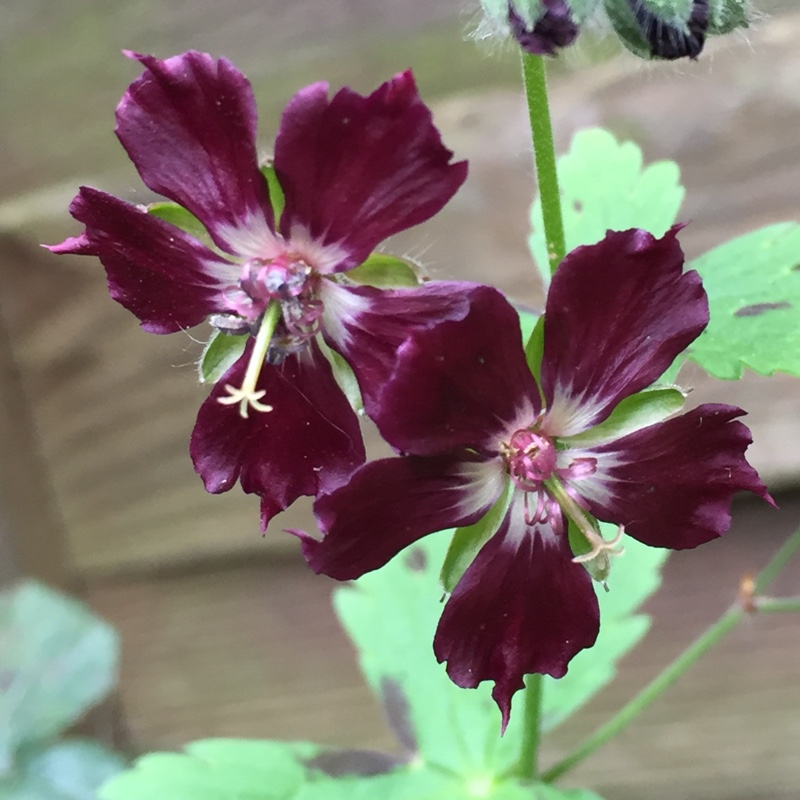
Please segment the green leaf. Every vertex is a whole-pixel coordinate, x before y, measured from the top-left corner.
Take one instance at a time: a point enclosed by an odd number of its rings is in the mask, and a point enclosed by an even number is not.
[[[272,206],[276,228],[278,228],[285,205],[285,195],[278,179],[277,174],[272,163],[267,163],[261,167],[261,172],[267,183],[270,202]]]
[[[334,604],[339,617],[358,651],[361,668],[374,692],[383,699],[391,722],[405,746],[415,754],[415,762],[442,767],[470,780],[485,780],[503,773],[514,766],[518,757],[522,713],[513,715],[505,737],[499,737],[500,714],[490,695],[491,686],[488,682],[476,689],[467,691],[456,687],[447,677],[443,665],[437,664],[432,651],[433,636],[442,610],[443,593],[438,574],[448,546],[448,532],[442,532],[428,537],[378,571],[365,575],[353,584],[339,589],[334,594]]]
[[[0,772],[11,761],[17,748],[55,735],[76,721],[111,690],[116,680],[118,645],[116,634],[110,626],[96,618],[80,604],[35,582],[28,582],[0,594]]]
[[[514,488],[512,482],[508,481],[502,495],[487,513],[474,524],[456,529],[448,548],[440,574],[440,580],[445,592],[452,592],[458,582],[483,546],[497,530],[506,513]]]
[[[419,270],[412,262],[391,255],[380,253],[372,253],[362,264],[346,273],[347,278],[359,284],[382,288],[417,287],[421,282]]]
[[[745,367],[764,375],[782,372],[800,376],[800,226],[796,223],[780,223],[746,234],[714,249],[692,262],[689,266],[700,273],[709,298],[710,322],[706,330],[690,347],[687,356],[717,378],[740,379]]]
[[[614,409],[608,419],[583,433],[564,439],[570,446],[579,447],[591,446],[620,438],[628,434],[664,420],[676,413],[683,407],[686,396],[682,390],[676,387],[654,386],[623,399]]]
[[[649,616],[635,613],[642,603],[657,590],[661,582],[661,569],[669,554],[668,550],[647,547],[630,537],[623,537],[625,550],[622,555],[612,558],[608,593],[595,583],[601,610],[600,632],[595,647],[580,652],[570,663],[566,677],[556,680],[545,676],[542,715],[543,730],[550,730],[565,720],[606,685],[616,675],[616,663],[643,638],[650,626]],[[604,537],[610,540],[616,533],[616,526],[600,523]]]
[[[184,208],[176,203],[167,201],[150,204],[147,208],[147,212],[173,225],[206,244],[211,246],[212,242],[207,230],[200,220]]]
[[[596,128],[580,131],[575,135],[569,152],[558,160],[559,179],[567,249],[569,251],[580,245],[596,243],[604,237],[608,229],[623,230],[635,227],[647,230],[660,237],[674,224],[685,193],[681,185],[678,166],[672,161],[659,161],[644,167],[641,149],[632,142],[619,143],[608,131]],[[532,230],[529,245],[546,285],[550,280],[540,201],[537,197],[531,212]]]
[[[122,757],[94,742],[83,740],[68,740],[44,749],[25,752],[18,767],[12,776],[0,780],[0,800],[96,800],[98,789],[109,779],[121,772],[126,766]]]
[[[205,347],[198,363],[198,375],[201,383],[217,383],[227,371],[238,359],[244,351],[249,335],[232,335],[216,330],[212,334]]]
[[[497,780],[489,778],[464,779],[414,764],[386,775],[367,778],[349,778],[334,780],[313,781],[305,785],[294,800],[603,800],[594,793],[582,790],[566,790],[543,784],[525,785],[513,780]]]
[[[295,797],[306,779],[306,769],[301,760],[313,757],[319,750],[317,746],[301,743],[286,743],[252,740],[218,739],[200,741],[187,745],[185,753],[153,753],[140,758],[132,769],[118,776],[104,786],[99,794],[100,800],[287,800]]]

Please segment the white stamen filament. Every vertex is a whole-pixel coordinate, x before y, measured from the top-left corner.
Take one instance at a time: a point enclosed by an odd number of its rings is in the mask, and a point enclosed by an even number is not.
[[[217,398],[219,403],[227,405],[239,404],[239,413],[242,418],[248,418],[249,408],[262,412],[271,412],[273,407],[259,401],[266,394],[265,390],[256,390],[257,383],[269,348],[270,343],[281,313],[280,303],[276,301],[271,301],[263,317],[255,342],[241,387],[237,388],[228,384],[224,387],[228,392],[230,396]]]

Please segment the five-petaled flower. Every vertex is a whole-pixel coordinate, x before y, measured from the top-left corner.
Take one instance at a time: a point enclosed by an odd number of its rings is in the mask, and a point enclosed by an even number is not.
[[[466,180],[466,162],[454,163],[418,94],[411,73],[401,73],[365,97],[345,88],[329,99],[327,84],[317,83],[302,90],[288,103],[276,138],[273,167],[283,195],[282,213],[259,166],[256,148],[256,108],[249,80],[228,61],[191,51],[165,60],[130,53],[146,70],[127,90],[117,109],[117,135],[148,188],[178,204],[193,225],[177,227],[154,213],[92,188],[81,187],[70,213],[86,227],[82,234],[51,248],[54,252],[98,256],[106,269],[111,296],[137,316],[147,332],[170,333],[208,321],[223,333],[250,334],[244,353],[219,381],[200,410],[191,443],[192,460],[210,492],[227,491],[239,479],[244,490],[261,496],[262,525],[301,495],[314,495],[343,481],[365,458],[357,416],[337,382],[319,337],[348,361],[358,378],[367,414],[390,368],[396,347],[409,329],[465,316],[471,284],[432,282],[414,288],[381,290],[348,278],[347,272],[360,265],[384,238],[431,218]]]
[[[352,579],[381,566],[404,548],[433,531],[476,523],[491,509],[499,521],[457,583],[445,607],[434,640],[434,652],[458,686],[474,687],[484,680],[495,681],[493,695],[507,724],[512,698],[528,672],[563,676],[572,657],[594,643],[599,627],[598,603],[587,566],[606,577],[609,556],[619,550],[618,542],[603,540],[596,520],[610,522],[645,544],[675,549],[690,548],[720,536],[728,528],[733,494],[744,489],[772,501],[744,454],[751,439],[738,407],[710,404],[654,422],[628,412],[639,402],[621,402],[650,387],[708,324],[708,302],[697,272],[683,272],[683,254],[673,229],[660,240],[641,230],[610,232],[602,242],[573,250],[558,268],[547,296],[539,380],[534,379],[523,351],[517,314],[497,291],[482,288],[465,319],[412,335],[402,347],[375,418],[385,438],[403,456],[372,462],[358,469],[348,484],[317,498],[315,509],[323,540],[298,532],[311,568],[339,579]],[[570,548],[569,528],[583,547]]]

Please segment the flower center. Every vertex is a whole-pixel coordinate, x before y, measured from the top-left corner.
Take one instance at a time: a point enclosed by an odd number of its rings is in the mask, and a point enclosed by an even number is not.
[[[556,450],[551,438],[524,428],[514,433],[507,446],[506,458],[512,480],[521,488],[527,491],[537,491],[543,482],[553,474],[556,468]]]
[[[249,408],[265,412],[271,411],[272,407],[260,402],[265,392],[255,390],[264,363],[279,364],[290,354],[300,352],[319,331],[323,305],[317,297],[321,276],[301,258],[289,252],[269,261],[257,257],[244,263],[238,285],[229,289],[225,296],[231,313],[214,315],[209,321],[218,329],[229,334],[250,334],[256,338],[241,388],[225,386],[230,395],[218,399],[221,404],[239,404],[240,415],[246,419]]]
[[[596,470],[595,458],[579,457],[571,460],[567,467],[558,467],[558,450],[553,439],[534,429],[527,428],[516,431],[501,449],[512,481],[524,491],[525,517],[526,524],[549,523],[558,536],[566,532],[566,519],[571,520],[586,540],[590,550],[572,559],[577,563],[593,563],[596,572],[605,580],[609,569],[609,557],[623,552],[619,545],[623,529],[621,525],[617,535],[610,542],[603,539],[593,518],[588,514],[586,502],[570,484],[593,474]]]

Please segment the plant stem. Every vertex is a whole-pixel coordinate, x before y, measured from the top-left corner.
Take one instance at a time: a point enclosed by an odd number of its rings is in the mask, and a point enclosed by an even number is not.
[[[532,780],[538,777],[538,755],[541,733],[540,718],[543,686],[542,675],[538,674],[529,674],[526,678],[526,685],[524,693],[524,706],[523,735],[520,752],[518,775],[522,780]]]
[[[522,73],[529,113],[538,186],[541,202],[546,244],[551,275],[553,274],[566,253],[566,248],[557,173],[555,149],[549,108],[544,61],[543,57],[522,53]]]
[[[542,774],[541,779],[546,782],[553,782],[575,766],[621,731],[704,654],[748,614],[739,602],[730,608],[680,655],[610,719],[566,757]],[[800,529],[798,529],[779,550],[754,581],[757,592],[763,592],[800,547]]]
[[[550,115],[544,62],[542,58],[522,52],[522,75],[529,113],[537,181],[541,202],[550,273],[553,274],[566,253],[566,249],[557,173],[555,149]],[[524,693],[524,723],[518,771],[519,778],[525,780],[538,778],[538,756],[541,733],[541,708],[543,684],[541,674],[529,674],[526,679],[526,687]]]
[[[756,598],[756,613],[762,613],[793,612],[800,612],[800,597],[793,597],[789,598]]]

